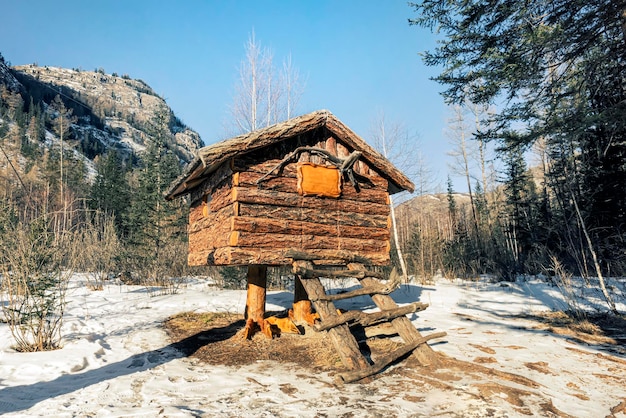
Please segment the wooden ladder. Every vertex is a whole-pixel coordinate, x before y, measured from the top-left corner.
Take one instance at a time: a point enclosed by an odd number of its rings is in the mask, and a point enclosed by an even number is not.
[[[320,322],[313,327],[317,331],[328,331],[328,334],[344,365],[349,371],[339,374],[340,381],[347,383],[354,382],[377,373],[404,356],[413,354],[422,366],[436,363],[436,354],[426,342],[432,339],[446,336],[445,332],[434,333],[428,336],[422,336],[405,315],[426,309],[428,305],[417,302],[399,307],[389,294],[400,285],[400,277],[394,270],[386,284],[379,281],[385,277],[379,273],[367,270],[360,260],[346,260],[347,270],[316,269],[312,262],[316,257],[301,253],[292,252],[288,255],[292,258],[294,272],[299,280],[320,317]],[[405,344],[390,353],[378,357],[372,365],[361,352],[357,340],[351,330],[356,324],[366,327],[388,322]],[[380,312],[367,313],[357,310],[339,313],[333,302],[369,294]],[[361,288],[339,294],[328,294],[319,278],[355,278],[360,282]]]

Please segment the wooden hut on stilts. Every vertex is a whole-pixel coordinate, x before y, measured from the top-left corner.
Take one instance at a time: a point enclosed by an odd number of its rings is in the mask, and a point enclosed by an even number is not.
[[[415,303],[399,307],[389,295],[402,280],[395,272],[387,280],[379,273],[372,271],[371,267],[390,264],[390,220],[389,195],[405,190],[413,191],[414,186],[408,178],[327,110],[321,110],[202,148],[166,193],[167,200],[188,194],[190,199],[188,261],[189,265],[248,266],[245,337],[259,330],[269,337],[281,329],[286,330],[290,325],[265,318],[266,266],[291,265],[295,276],[294,304],[290,314],[290,320],[308,322],[315,330],[327,333],[349,372],[341,374],[344,381],[354,381],[378,372],[391,363],[411,353],[423,364],[432,364],[436,358],[426,341],[441,336],[441,332],[424,338],[405,315],[427,308],[425,304]],[[361,352],[350,327],[356,324],[371,326],[382,321],[389,321],[404,342],[403,346],[370,364]],[[381,312],[368,313],[352,310],[339,315],[333,301],[370,294]],[[328,294],[319,277],[350,277],[358,279],[363,288],[340,294]]]

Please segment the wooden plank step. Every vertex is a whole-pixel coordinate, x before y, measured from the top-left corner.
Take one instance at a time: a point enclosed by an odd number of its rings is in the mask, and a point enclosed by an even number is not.
[[[406,316],[400,316],[391,321],[398,334],[406,344],[411,344],[416,341],[420,341],[423,337]],[[436,354],[428,344],[420,344],[413,352],[418,362],[424,366],[438,363]],[[382,310],[388,310],[397,308],[398,306],[394,300],[388,295],[382,295],[372,295],[372,299],[377,306]],[[359,280],[364,287],[374,285],[378,282],[372,278],[364,278]],[[347,268],[358,270],[363,269],[363,265],[358,263],[350,263]]]
[[[425,344],[429,340],[446,336],[447,332],[439,332],[427,336],[421,337],[401,347],[386,355],[380,357],[374,364],[362,369],[338,374],[339,379],[344,383],[351,383],[380,372],[389,365],[404,356],[412,352],[420,346]]]
[[[326,294],[321,296],[319,300],[333,301],[342,300],[353,298],[359,296],[379,294],[387,295],[391,293],[397,289],[398,285],[394,283],[390,286],[387,284],[381,284],[374,286],[367,286],[359,288],[354,290],[341,293],[331,294]]]
[[[327,294],[320,296],[320,300],[326,300],[331,301],[342,300],[364,295],[383,294],[390,294],[400,286],[401,277],[394,268],[391,273],[389,280],[385,283],[374,282],[374,284],[346,292],[334,294]],[[334,271],[333,274],[327,274],[322,270],[312,270],[308,271],[301,271],[305,278],[318,277],[348,277],[362,279],[368,277],[378,277],[379,273],[370,272],[359,270],[346,270]],[[363,273],[355,276],[351,273]]]
[[[314,328],[317,331],[324,331],[349,322],[359,324],[363,326],[368,326],[382,321],[389,320],[411,313],[424,310],[428,307],[428,304],[416,302],[395,309],[385,310],[379,312],[367,313],[356,310],[345,312],[343,314],[332,317],[327,320],[315,325]]]
[[[355,337],[350,331],[348,326],[344,324],[328,330],[328,334],[345,367],[351,370],[356,370],[369,367],[369,363],[360,350]],[[325,290],[319,279],[299,280],[311,299],[314,306],[322,321],[328,321],[337,316],[337,311],[332,301],[319,300],[319,296],[325,294]],[[294,270],[300,267],[311,268],[313,264],[309,261],[294,261]]]

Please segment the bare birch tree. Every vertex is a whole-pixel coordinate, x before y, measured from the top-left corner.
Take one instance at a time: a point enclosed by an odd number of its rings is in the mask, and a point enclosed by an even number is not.
[[[448,154],[454,158],[454,163],[449,167],[454,174],[460,175],[465,179],[469,196],[473,222],[476,230],[478,230],[478,221],[474,196],[472,189],[472,181],[473,177],[470,168],[470,159],[475,160],[477,150],[474,144],[470,142],[471,132],[470,128],[465,119],[465,108],[459,105],[452,106],[453,115],[449,120],[449,124],[447,130],[447,135],[453,148]]]
[[[262,103],[265,99],[265,91],[268,87],[266,77],[268,63],[267,62],[266,52],[256,40],[254,32],[252,32],[246,44],[246,53],[245,58],[242,62],[239,71],[239,81],[232,110],[232,116],[239,130],[243,132],[249,132],[255,130],[259,127],[259,113],[263,106]]]
[[[241,63],[239,70],[239,78],[235,93],[231,114],[237,133],[249,132],[290,118],[302,94],[304,89],[299,72],[292,62],[291,55],[284,61],[282,71],[278,72],[274,65],[274,55],[271,49],[263,47],[256,39],[253,31],[245,45],[246,51],[245,58]]]
[[[426,176],[420,179],[421,182],[429,178],[429,170],[424,164],[424,160],[419,158],[420,154],[418,150],[418,146],[419,142],[415,136],[411,136],[405,126],[400,123],[394,122],[387,123],[384,113],[382,111],[372,125],[371,136],[371,142],[382,154],[401,170],[410,178],[415,178],[415,172],[421,172]],[[393,237],[399,261],[405,280],[408,279],[408,273],[399,238],[398,224],[395,212],[395,204],[397,200],[393,196],[389,196],[390,204],[390,211],[392,222]],[[424,191],[428,189],[428,185],[421,184],[420,191]],[[423,165],[418,167],[418,162]]]
[[[291,54],[283,61],[282,76],[282,85],[284,89],[285,107],[285,116],[287,120],[291,118],[293,110],[297,107],[299,101],[304,91],[306,82],[302,80],[298,68],[293,65]]]

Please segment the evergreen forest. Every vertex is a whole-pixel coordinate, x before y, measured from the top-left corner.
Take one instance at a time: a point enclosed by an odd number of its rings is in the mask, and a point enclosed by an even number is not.
[[[553,274],[558,270],[585,277],[622,276],[626,273],[626,49],[626,4],[622,1],[573,1],[531,2],[514,0],[449,2],[426,0],[410,4],[414,12],[408,23],[432,31],[440,37],[437,46],[422,53],[422,60],[440,72],[434,79],[443,89],[443,96],[448,104],[470,115],[471,128],[468,140],[477,151],[472,158],[479,169],[477,176],[465,171],[467,190],[457,190],[469,196],[469,202],[458,204],[450,184],[446,198],[447,214],[417,213],[401,215],[399,222],[404,228],[401,246],[417,274],[427,277],[438,271],[451,277],[472,277],[487,273],[503,279],[512,279],[521,274]],[[489,163],[483,151],[488,145],[494,147],[499,170],[489,172]],[[405,212],[412,212],[417,205],[405,205]],[[530,152],[535,156],[532,166],[528,164]]]

